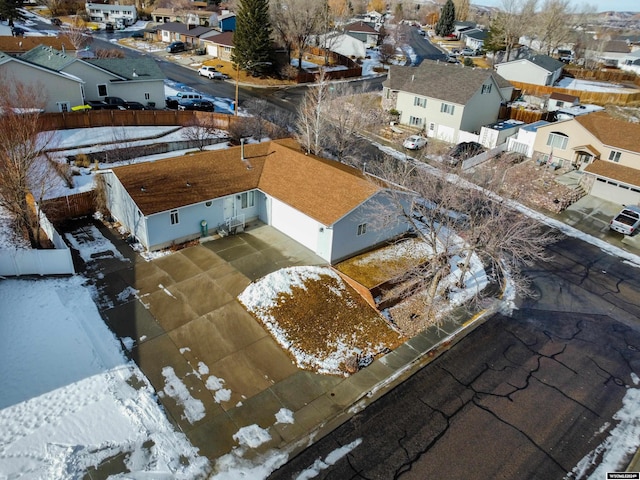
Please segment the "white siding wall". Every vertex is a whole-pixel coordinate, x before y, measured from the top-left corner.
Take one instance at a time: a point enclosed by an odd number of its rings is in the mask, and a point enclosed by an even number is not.
[[[334,263],[364,251],[387,240],[394,238],[407,231],[409,225],[402,220],[400,215],[396,216],[395,224],[385,225],[375,225],[379,223],[380,212],[391,205],[387,192],[380,192],[337,222],[333,227],[333,247],[331,255],[331,263]],[[406,196],[403,201],[405,211],[409,211],[410,197]],[[358,225],[366,224],[366,233],[358,235]]]
[[[464,114],[460,122],[459,128],[466,131],[479,133],[480,129],[484,125],[495,123],[498,119],[500,107],[502,99],[499,89],[490,77],[485,83],[485,94],[482,93],[482,88],[475,93],[467,103],[464,109]]]
[[[318,236],[320,232],[320,228],[324,228],[324,226],[315,220],[298,211],[277,199],[271,197],[271,225],[285,234],[316,253],[318,245]]]
[[[25,82],[25,84],[32,83],[42,92],[42,96],[45,103],[45,110],[48,112],[60,112],[57,102],[68,102],[70,107],[83,104],[81,81],[74,80],[52,73],[47,73],[44,69],[40,69],[26,65],[16,61],[10,61],[0,66],[0,74],[6,79]]]
[[[533,84],[542,85],[547,85],[549,80],[549,72],[528,61],[521,60],[497,65],[496,66],[497,73],[507,80]]]
[[[456,141],[465,109],[463,105],[455,104],[427,97],[417,96],[420,98],[426,98],[426,107],[422,107],[414,104],[417,95],[406,92],[398,92],[397,101],[397,109],[401,114],[398,122],[404,125],[411,125],[411,116],[422,119],[422,125],[412,125],[412,126],[425,129],[428,135],[445,141],[454,142]],[[443,103],[453,106],[453,114],[447,113],[441,111]],[[429,123],[435,124],[434,130],[429,130]]]
[[[141,244],[148,248],[149,246],[146,223],[146,218],[139,213],[140,212],[136,205],[117,177],[111,172],[107,172],[103,174],[106,185],[107,206],[112,216],[116,219],[129,231],[132,236],[136,237]]]
[[[145,105],[149,102],[154,102],[158,108],[163,108],[165,104],[165,98],[164,81],[160,79],[151,81],[130,81],[113,84],[108,84],[109,96],[115,96],[120,97],[128,101],[137,101]],[[145,98],[145,93],[149,93],[149,98]]]

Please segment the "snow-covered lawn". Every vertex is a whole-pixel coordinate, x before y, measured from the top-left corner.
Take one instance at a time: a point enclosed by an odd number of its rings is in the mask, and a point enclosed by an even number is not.
[[[204,476],[209,468],[209,461],[197,453],[184,434],[175,430],[157,403],[153,388],[135,364],[125,358],[118,341],[103,322],[81,276],[71,278],[27,280],[0,280],[0,303],[2,307],[0,363],[0,376],[3,380],[0,394],[0,478],[60,479],[82,478],[87,469],[123,453],[123,462],[134,475],[144,472],[154,478],[192,479]]]

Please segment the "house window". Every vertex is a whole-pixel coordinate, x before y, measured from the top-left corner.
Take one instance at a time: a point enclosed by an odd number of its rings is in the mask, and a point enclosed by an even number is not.
[[[446,113],[452,115],[454,114],[454,105],[442,103],[441,106],[441,111],[442,113]]]
[[[556,106],[559,107],[564,107],[564,102],[562,101],[556,101]]]
[[[365,234],[366,233],[367,225],[366,223],[362,223],[364,224],[359,224],[357,228],[357,235],[360,236]]]
[[[171,225],[175,225],[179,223],[179,219],[178,210],[172,210],[170,213],[170,219]]]
[[[150,100],[151,97],[149,92],[145,92],[144,95],[145,100]]]
[[[108,95],[107,90],[107,85],[105,84],[99,84],[98,86],[97,84],[98,96],[106,96]]]
[[[618,162],[619,162],[621,156],[621,152],[619,151],[611,151],[609,154],[609,160],[617,163]]]
[[[224,47],[224,52],[229,53],[231,52],[231,47],[227,46]]]
[[[487,94],[491,93],[492,87],[491,83],[487,85],[482,85],[481,92],[481,94]]]
[[[423,122],[423,119],[419,117],[410,116],[409,119],[409,121],[410,125],[415,126],[421,126]]]
[[[430,132],[435,132],[435,127],[436,127],[435,123],[431,122],[430,122],[428,127]]]
[[[70,108],[70,106],[69,102],[57,102],[57,107],[58,105],[59,112],[69,112]]]
[[[566,149],[568,141],[568,137],[560,132],[555,132],[550,133],[547,141],[547,145],[553,148]]]
[[[244,209],[252,207],[255,205],[255,194],[254,190],[249,192],[244,192],[241,196],[241,208]]]
[[[424,108],[426,108],[427,104],[427,99],[425,98],[418,97],[414,97],[414,106],[418,106]]]

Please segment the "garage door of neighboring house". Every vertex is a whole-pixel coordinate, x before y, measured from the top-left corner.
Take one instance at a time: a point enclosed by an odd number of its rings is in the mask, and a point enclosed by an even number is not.
[[[218,57],[218,46],[216,45],[207,45],[207,55],[215,57]]]
[[[593,183],[590,194],[597,197],[621,204],[640,204],[640,188],[636,187],[630,187],[626,185],[620,186],[617,182],[598,177]]]
[[[271,212],[272,226],[314,252],[317,252],[319,226],[318,222],[289,206],[274,198],[271,203]]]

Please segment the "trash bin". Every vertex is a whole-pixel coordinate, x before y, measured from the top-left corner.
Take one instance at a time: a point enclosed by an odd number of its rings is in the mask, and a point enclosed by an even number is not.
[[[203,220],[200,222],[202,238],[203,237],[207,237],[208,235],[208,225],[206,220]]]

